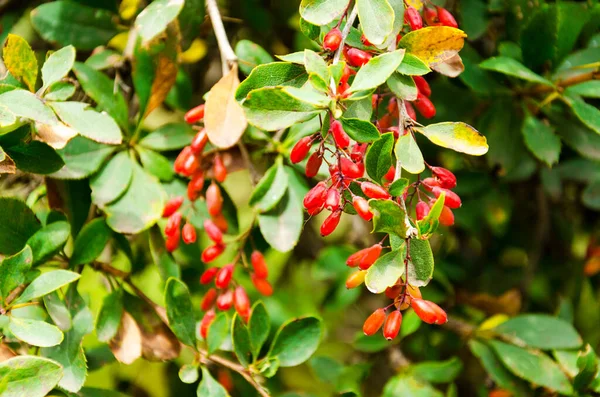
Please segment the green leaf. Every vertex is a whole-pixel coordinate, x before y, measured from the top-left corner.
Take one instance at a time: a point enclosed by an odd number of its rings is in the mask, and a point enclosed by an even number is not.
[[[27,273],[31,267],[33,259],[31,248],[29,246],[25,246],[22,250],[11,256],[5,257],[0,264],[0,280],[3,280],[0,284],[0,297],[4,300],[10,293],[14,289],[25,282]]]
[[[361,143],[370,142],[374,141],[380,138],[380,134],[377,128],[373,124],[368,121],[354,118],[345,118],[341,117],[340,122],[341,122],[345,132],[354,140]]]
[[[307,80],[308,76],[303,66],[287,62],[275,62],[261,65],[253,69],[249,76],[240,84],[236,91],[235,98],[240,101],[247,97],[252,90],[268,87],[283,86],[302,87]]]
[[[365,159],[365,165],[368,175],[375,181],[379,183],[383,177],[389,170],[393,163],[392,151],[394,144],[394,136],[392,132],[384,134],[376,141],[369,146]]]
[[[522,132],[524,136],[524,141],[529,150],[533,153],[534,156],[549,166],[552,166],[553,164],[558,162],[561,149],[561,140],[554,132],[553,127],[537,119],[536,117],[530,115],[525,118],[523,123]]]
[[[62,367],[57,363],[53,361],[42,357],[23,355],[10,358],[4,361],[0,362],[0,384],[5,387],[2,393],[3,397],[44,396],[48,394],[57,384],[63,375]]]
[[[43,103],[40,99],[33,94],[27,91],[19,89],[13,90],[0,94],[0,105],[2,105],[9,111],[16,116],[39,122],[43,124],[47,124],[52,125],[56,124],[58,120],[50,108]]]
[[[281,161],[277,161],[265,174],[257,184],[249,199],[249,204],[257,208],[259,211],[264,212],[271,210],[279,203],[285,194],[288,187],[288,175]]]
[[[149,235],[150,251],[153,260],[157,267],[162,279],[166,281],[170,277],[180,278],[180,271],[179,266],[171,254],[166,249],[165,240],[159,227],[156,225],[150,229]]]
[[[198,380],[199,376],[198,366],[190,364],[184,364],[180,369],[178,374],[180,379],[183,383],[189,384],[193,384]]]
[[[477,156],[487,153],[488,149],[486,138],[475,129],[467,124],[460,122],[441,122],[443,123],[432,124],[422,128],[416,129],[428,138],[433,143],[439,146],[451,149],[455,151]]]
[[[248,325],[249,339],[255,361],[258,357],[262,347],[266,341],[269,335],[271,326],[270,318],[264,304],[260,301],[257,301],[252,308],[251,315]]]
[[[400,49],[392,52],[388,52],[370,59],[367,64],[361,67],[356,75],[350,88],[350,92],[355,92],[373,89],[385,83],[388,79],[400,65],[405,53],[405,49]]]
[[[397,72],[406,75],[417,75],[422,76],[432,71],[429,66],[416,56],[409,53],[405,53],[401,63],[397,69]]]
[[[579,96],[593,98],[600,98],[600,81],[596,80],[591,80],[593,81],[588,81],[575,85],[569,87],[565,90],[565,94],[568,96],[578,95]]]
[[[130,186],[133,175],[133,163],[127,151],[123,151],[118,153],[107,162],[90,180],[90,186],[92,190],[92,201],[101,208],[102,208],[118,199]]]
[[[207,349],[209,354],[211,354],[218,350],[221,346],[229,333],[230,326],[229,325],[229,317],[227,313],[219,313],[209,327],[207,337]]]
[[[565,98],[567,103],[571,108],[576,117],[588,127],[598,134],[600,134],[600,110],[593,106],[585,102],[579,98]]]
[[[169,123],[171,124],[166,124],[156,129],[139,141],[139,144],[146,148],[159,151],[166,151],[180,149],[190,144],[195,134],[195,132],[189,124],[185,123]]]
[[[409,374],[402,373],[390,379],[386,384],[383,391],[382,397],[410,396],[421,397],[443,397],[444,395],[430,385],[421,381]]]
[[[600,179],[599,181],[595,181],[589,184],[584,190],[582,194],[582,200],[585,206],[592,209],[596,210],[600,210]]]
[[[202,379],[198,387],[197,392],[197,397],[228,397],[229,395],[223,386],[212,377],[210,373],[206,367],[201,367],[202,373]]]
[[[245,108],[273,111],[302,112],[314,112],[327,108],[331,98],[308,89],[300,89],[293,87],[266,87],[251,91],[243,103]]]
[[[147,6],[137,17],[135,21],[135,26],[145,45],[159,34],[164,31],[171,22],[175,20],[181,11],[184,5],[184,0],[156,0]]]
[[[514,374],[537,385],[542,386],[550,390],[569,395],[573,393],[573,389],[567,377],[556,363],[542,353],[528,351],[522,348],[494,340],[488,342],[505,366]]]
[[[50,259],[62,249],[66,243],[70,235],[70,226],[68,222],[62,221],[49,224],[38,231],[28,239],[27,243],[30,247],[33,255],[33,266],[38,265]]]
[[[545,350],[552,349],[566,349],[577,348],[581,346],[583,342],[581,338],[571,324],[552,316],[539,314],[528,314],[515,317],[499,325],[496,329],[497,332],[519,339],[528,346]]]
[[[100,143],[111,144],[120,144],[122,141],[122,135],[118,126],[112,118],[104,113],[100,113],[90,108],[88,104],[79,102],[66,101],[68,102],[55,102],[50,104],[62,121],[83,136]]]
[[[394,11],[390,4],[387,0],[357,0],[356,5],[358,9],[358,15],[362,30],[367,39],[374,45],[381,45],[393,31],[394,25]]]
[[[309,75],[317,75],[325,84],[326,89],[331,78],[328,68],[328,66],[324,59],[318,54],[311,50],[305,48],[304,53],[304,63],[306,70]]]
[[[50,54],[43,65],[41,70],[43,83],[42,90],[43,91],[55,83],[66,77],[74,65],[76,53],[74,46],[66,46],[57,51]]]
[[[579,390],[583,390],[588,387],[591,383],[598,375],[598,368],[599,362],[593,350],[590,345],[586,345],[585,350],[580,352],[578,356],[577,363],[578,373],[573,382],[575,389]]]
[[[55,326],[43,321],[34,320],[22,318],[17,318],[11,315],[8,328],[15,337],[24,342],[33,346],[44,347],[54,346],[60,344],[63,339],[63,333]]]
[[[16,164],[17,168],[23,172],[28,172],[38,174],[49,174],[59,170],[63,167],[64,162],[54,149],[45,143],[38,141],[32,141],[27,144],[22,143],[6,148],[6,152]]]
[[[396,180],[389,186],[389,193],[393,196],[395,197],[402,196],[406,190],[409,184],[409,180],[405,178],[401,178]]]
[[[365,285],[370,292],[377,294],[384,292],[387,287],[395,285],[400,277],[404,274],[405,268],[405,245],[403,244],[400,249],[386,253],[386,254],[378,258],[376,262],[368,269],[365,279]]]
[[[235,47],[235,53],[239,61],[239,68],[245,75],[249,75],[254,68],[259,65],[270,63],[274,61],[273,57],[261,46],[249,40],[239,40]]]
[[[23,249],[28,239],[41,227],[32,210],[22,201],[15,198],[5,197],[0,197],[0,254],[9,255],[15,254]]]
[[[437,228],[439,224],[438,220],[440,216],[444,206],[445,198],[445,194],[443,191],[431,207],[429,212],[427,216],[417,222],[421,235],[430,235],[434,233]]]
[[[511,58],[499,56],[490,58],[479,64],[479,66],[483,69],[497,72],[524,80],[549,86],[553,86],[552,82],[535,73],[519,62]]]
[[[418,174],[424,171],[425,167],[423,156],[420,149],[413,136],[410,132],[399,137],[394,148],[394,152],[403,169],[412,174]]]
[[[319,112],[295,112],[271,110],[260,109],[244,108],[248,123],[257,128],[267,131],[274,131],[287,128],[299,123],[315,118]]]
[[[373,112],[372,102],[372,98],[367,97],[361,100],[353,101],[349,104],[347,109],[344,113],[344,117],[347,119],[351,119],[370,120]]]
[[[455,380],[462,370],[463,366],[462,361],[457,357],[452,357],[451,359],[444,361],[424,361],[411,366],[412,372],[415,376],[425,381],[433,383],[449,383]]]
[[[68,82],[59,81],[51,85],[46,92],[43,99],[50,101],[65,101],[72,97],[76,90],[75,86],[72,83]]]
[[[71,45],[80,50],[91,50],[98,46],[105,44],[118,32],[113,14],[107,11],[93,8],[72,1],[57,1],[44,4],[31,11],[31,23],[44,40],[58,44],[62,46]]]
[[[21,303],[28,302],[52,292],[62,287],[79,279],[81,274],[65,270],[53,270],[42,274],[38,277],[30,284],[29,284],[18,298],[13,303]]]
[[[195,321],[191,299],[189,291],[186,285],[181,281],[172,277],[167,280],[165,291],[165,299],[167,315],[170,327],[180,341],[190,346],[195,347],[196,343],[195,325]]]
[[[163,181],[171,181],[175,175],[171,164],[168,159],[155,151],[138,146],[136,150],[139,154],[142,165],[146,171]]]
[[[154,224],[161,218],[165,200],[165,195],[163,190],[155,178],[145,172],[137,163],[133,163],[133,174],[131,182],[128,188],[120,198],[105,207],[105,211],[107,215],[107,224],[114,230],[121,233],[135,234],[147,229]]]
[[[69,311],[64,302],[56,291],[48,294],[43,297],[43,301],[46,309],[49,315],[56,326],[63,332],[67,331],[71,328],[72,324],[72,319]]]
[[[96,259],[102,253],[112,234],[105,221],[103,218],[98,218],[91,221],[85,225],[78,235],[75,241],[72,254],[69,262],[71,266],[90,263]]]
[[[303,19],[315,25],[325,25],[331,22],[342,14],[348,4],[347,0],[302,0],[300,6],[300,14]]]
[[[96,70],[84,63],[77,62],[74,66],[74,71],[77,78],[86,94],[92,98],[96,103],[99,111],[106,111],[109,115],[113,117],[120,127],[127,131],[128,127],[128,108],[124,98],[120,91],[115,88],[115,82],[102,72]]]
[[[248,329],[240,316],[236,313],[233,318],[231,331],[232,339],[233,349],[241,365],[247,368],[251,362],[252,350],[249,333]]]
[[[434,266],[434,257],[428,240],[424,240],[413,238],[410,241],[409,252],[410,260],[408,264],[408,273],[407,275],[409,283],[414,286],[421,287],[427,285],[433,276]]]
[[[399,98],[409,101],[413,101],[417,99],[418,90],[414,81],[410,76],[405,75],[397,73],[393,73],[387,80],[387,85],[394,94]]]
[[[76,136],[68,142],[64,148],[57,151],[64,162],[65,166],[51,176],[61,179],[81,179],[91,175],[98,170],[105,160],[116,148],[112,146],[98,143],[81,136]]]
[[[268,357],[277,357],[281,367],[287,367],[296,366],[308,360],[316,350],[319,344],[321,338],[322,332],[321,320],[314,317],[305,317],[292,320],[285,323],[281,326],[276,335],[269,351]]]
[[[3,48],[3,61],[6,67],[12,76],[26,84],[30,91],[35,91],[35,87],[38,71],[38,63],[35,54],[25,39],[14,34],[9,33]]]
[[[404,239],[406,236],[408,226],[405,221],[406,213],[397,203],[390,200],[376,200],[372,199],[368,201],[374,215],[373,220],[373,232],[390,233]]]
[[[121,290],[115,290],[104,297],[98,316],[96,323],[96,333],[99,341],[107,343],[116,335],[120,325],[123,312],[123,299]]]
[[[524,385],[522,385],[520,380],[510,373],[499,360],[491,348],[486,344],[475,339],[468,340],[469,347],[474,356],[478,357],[484,369],[495,383],[502,388],[509,390],[517,395],[521,395],[518,393],[526,392]]]

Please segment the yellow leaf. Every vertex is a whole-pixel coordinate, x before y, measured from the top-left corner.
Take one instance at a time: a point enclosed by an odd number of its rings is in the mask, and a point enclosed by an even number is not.
[[[19,36],[13,34],[9,34],[6,41],[3,51],[3,60],[6,67],[14,77],[26,84],[30,91],[34,92],[38,71],[38,66],[35,54],[26,40]]]
[[[487,153],[488,147],[486,138],[474,128],[465,123],[459,122],[441,122],[443,123],[432,124],[422,128],[416,129],[428,138],[433,143],[439,146],[451,149],[455,151],[477,156]]]
[[[37,133],[34,139],[42,141],[55,149],[63,149],[69,141],[79,133],[61,122],[53,125],[45,124],[36,122],[35,126]]]
[[[158,61],[156,69],[156,74],[152,84],[150,97],[148,103],[144,116],[145,117],[155,109],[162,104],[171,89],[176,81],[177,71],[177,67],[174,61],[167,56],[160,54],[158,58]]]
[[[127,45],[128,40],[129,36],[129,31],[128,31],[117,34],[116,36],[115,36],[108,42],[107,47],[112,48],[118,51],[119,52],[124,52]]]
[[[202,40],[197,38],[193,40],[193,41],[188,49],[180,54],[178,58],[180,63],[193,63],[197,62],[205,56],[207,52],[206,42]]]
[[[443,26],[432,26],[413,31],[405,35],[399,43],[400,47],[405,48],[407,52],[416,56],[431,67],[454,57],[463,47],[466,34],[461,30],[455,28]]]
[[[139,8],[141,0],[123,0],[119,7],[119,13],[122,19],[127,20],[131,19],[135,15]]]
[[[246,128],[247,122],[243,109],[234,98],[235,92],[239,84],[237,64],[215,84],[211,90],[206,101],[204,125],[210,141],[214,145],[220,148],[227,148],[236,144]]]
[[[407,6],[411,6],[419,11],[421,11],[423,8],[424,4],[422,0],[405,0],[405,2]]]
[[[501,324],[505,322],[511,318],[507,315],[505,314],[497,314],[487,319],[479,325],[479,330],[487,330],[495,328]]]

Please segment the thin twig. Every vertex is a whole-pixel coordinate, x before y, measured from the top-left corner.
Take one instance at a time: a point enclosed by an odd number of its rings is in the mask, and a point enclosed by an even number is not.
[[[217,0],[207,0],[206,3],[207,10],[211,21],[223,62],[222,63],[222,68],[224,76],[230,69],[231,65],[237,61],[237,57],[228,39],[217,4]]]
[[[543,85],[536,85],[529,89],[518,92],[519,94],[526,95],[532,95],[548,93],[557,90],[555,89],[561,90],[568,87],[588,81],[592,80],[596,80],[600,79],[600,70],[595,70],[589,72],[577,75],[562,80],[556,81],[555,86]]]
[[[334,65],[338,63],[341,57],[345,43],[345,41],[350,32],[352,26],[355,20],[358,15],[358,9],[356,3],[347,19],[346,23],[342,32],[342,38],[338,49],[335,54],[332,62]]]

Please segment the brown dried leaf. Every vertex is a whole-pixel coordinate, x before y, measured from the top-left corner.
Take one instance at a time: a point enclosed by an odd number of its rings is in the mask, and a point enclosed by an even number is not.
[[[35,124],[35,126],[37,133],[34,139],[42,141],[46,143],[55,149],[61,149],[65,147],[68,142],[78,134],[78,132],[59,121],[57,124],[53,125],[38,123]]]
[[[236,89],[239,85],[238,72],[237,64],[232,69],[217,82],[211,89],[206,102],[204,123],[210,141],[214,145],[220,148],[228,148],[236,144],[247,127],[247,121],[243,110],[234,97]]]
[[[10,349],[9,347],[4,344],[0,344],[0,362],[4,361],[16,356],[17,354]]]
[[[8,155],[8,154],[2,152],[1,147],[0,149],[0,153],[3,153],[4,157],[0,162],[0,174],[14,174],[16,171],[16,166],[14,162]]]
[[[160,323],[148,331],[144,330],[142,332],[142,356],[146,359],[152,361],[160,361],[173,360],[179,356],[181,349],[181,345],[173,333],[164,323]]]
[[[457,54],[452,57],[438,64],[431,65],[431,68],[441,74],[453,78],[459,76],[463,72],[465,68],[461,58],[458,54]]]
[[[160,53],[158,59],[155,77],[152,84],[150,97],[148,103],[144,116],[145,117],[162,104],[171,89],[175,83],[177,74],[177,64],[169,57]]]
[[[128,312],[123,312],[120,326],[116,336],[109,342],[109,346],[115,357],[120,362],[126,364],[131,364],[142,355],[142,334],[138,325],[132,316]]]

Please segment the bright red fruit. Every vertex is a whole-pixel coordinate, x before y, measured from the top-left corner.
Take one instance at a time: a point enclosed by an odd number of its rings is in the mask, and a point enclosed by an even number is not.
[[[217,273],[215,279],[215,286],[220,289],[224,289],[227,288],[231,280],[233,273],[233,268],[234,268],[233,264],[229,264],[222,267]]]
[[[205,248],[201,255],[201,259],[204,263],[208,263],[212,261],[222,254],[225,248],[225,246],[220,244],[216,244]]]
[[[244,318],[249,316],[250,312],[250,301],[246,292],[244,288],[239,286],[235,289],[234,296],[234,305],[235,309],[238,313],[238,314]]]
[[[428,119],[434,117],[436,113],[436,109],[431,100],[419,92],[417,98],[417,100],[413,102],[415,106],[422,116]]]
[[[440,187],[440,184],[438,179],[432,178],[429,177],[422,180],[421,183],[426,190],[431,191],[435,187]]]
[[[187,123],[192,124],[196,123],[204,118],[205,110],[205,105],[203,104],[195,107],[191,109],[184,115],[184,119]]]
[[[447,322],[447,315],[443,309],[442,309],[436,304],[432,302],[421,299],[415,298],[411,298],[411,306],[420,319],[426,323],[431,324],[443,324]]]
[[[217,225],[216,225],[212,220],[208,219],[204,221],[204,228],[207,235],[213,242],[217,244],[221,244],[223,241],[223,235],[221,231]]]
[[[351,289],[357,287],[363,283],[366,275],[366,272],[359,270],[349,275],[346,281],[346,285],[347,289]]]
[[[211,283],[219,269],[218,267],[211,267],[204,271],[200,278],[200,283],[204,285]]]
[[[224,182],[227,176],[227,172],[226,168],[223,163],[221,156],[217,153],[214,157],[213,170],[214,176],[217,181],[221,183]]]
[[[346,54],[346,59],[350,65],[356,67],[360,67],[367,63],[372,57],[372,55],[362,50],[355,48],[350,48]]]
[[[369,221],[373,218],[373,214],[370,211],[368,201],[362,197],[358,196],[354,196],[353,199],[353,206],[361,218],[362,218],[367,221]]]
[[[413,76],[413,79],[419,92],[423,94],[424,96],[429,97],[430,97],[431,93],[431,89],[427,81],[421,76]]]
[[[326,183],[323,181],[321,181],[310,190],[306,194],[303,201],[303,204],[306,209],[321,207],[324,203],[326,197],[327,187]]]
[[[408,23],[412,31],[420,29],[423,27],[423,22],[420,14],[417,9],[411,6],[409,6],[406,10],[404,15],[404,19],[405,23]]]
[[[402,315],[400,311],[396,310],[389,315],[386,320],[383,329],[383,335],[387,340],[391,340],[395,338],[398,334],[400,330],[402,321]]]
[[[454,215],[450,208],[446,206],[444,206],[440,215],[439,220],[440,223],[445,226],[452,226],[454,223]]]
[[[267,264],[262,253],[256,250],[254,250],[251,255],[251,263],[254,270],[254,274],[257,278],[262,279],[266,279],[268,275],[268,269]]]
[[[219,310],[224,311],[228,310],[232,307],[234,300],[234,295],[232,290],[226,290],[217,298],[216,305]]]
[[[382,246],[380,244],[376,244],[372,246],[363,250],[364,254],[359,261],[358,266],[361,270],[366,270],[372,266],[374,262],[378,259],[380,255],[382,250]]]
[[[402,291],[403,286],[399,284],[386,288],[384,292],[386,296],[390,299],[395,299]]]
[[[438,15],[438,11],[434,8],[424,7],[424,18],[427,24],[431,26],[433,26],[437,24]]]
[[[256,289],[260,294],[264,296],[268,296],[272,295],[273,291],[273,287],[271,285],[268,281],[269,280],[258,278],[254,273],[251,277],[251,279]]]
[[[213,182],[208,188],[206,192],[206,202],[208,210],[211,216],[215,216],[221,213],[223,201],[219,186]]]
[[[455,193],[450,190],[439,187],[432,187],[432,193],[436,196],[434,197],[439,197],[444,191],[445,195],[445,199],[444,202],[445,206],[450,207],[448,208],[455,209],[461,207],[462,203],[460,197]]]
[[[177,229],[175,233],[172,235],[167,237],[166,241],[165,242],[165,246],[168,252],[172,252],[178,248],[180,240],[180,231]]]
[[[216,215],[213,215],[213,221],[218,228],[224,233],[227,232],[228,228],[228,222],[224,215],[220,213]]]
[[[456,176],[450,171],[442,167],[431,167],[432,172],[439,181],[441,187],[448,189],[452,189],[456,186],[457,182]]]
[[[210,309],[214,303],[217,297],[217,290],[214,288],[210,288],[207,292],[203,298],[203,299],[201,303],[201,308],[204,312]]]
[[[455,28],[458,28],[458,24],[456,20],[453,16],[449,11],[442,7],[437,6],[437,14],[439,22],[443,25]]]
[[[362,34],[360,39],[362,43],[366,46],[372,46],[372,43],[368,40],[364,34]]]
[[[203,172],[199,169],[192,177],[192,178],[188,184],[187,189],[187,194],[189,201],[193,201],[197,200],[204,186],[204,177]]]
[[[337,50],[341,44],[342,38],[342,32],[337,27],[330,30],[325,36],[323,40],[323,48],[328,51],[332,52]]]
[[[363,176],[365,170],[364,163],[360,162],[356,163],[349,159],[345,157],[340,157],[341,170],[342,174],[346,177],[353,179],[359,178]]]
[[[168,236],[172,236],[179,231],[182,219],[182,214],[179,212],[175,212],[168,218],[166,227],[165,228],[165,235]]]
[[[205,146],[208,141],[208,136],[205,130],[206,129],[203,129],[197,133],[192,141],[190,145],[191,149],[195,154],[199,154],[203,151]]]
[[[368,145],[365,143],[361,144],[357,143],[353,146],[351,153],[350,152],[350,157],[354,162],[358,162],[362,161],[366,152]]]
[[[364,194],[368,197],[374,199],[388,199],[392,197],[385,189],[380,186],[368,181],[361,182],[361,188]]]
[[[414,108],[410,102],[405,101],[404,103],[405,105],[406,111],[408,115],[412,120],[416,120],[417,116]]]
[[[195,242],[197,237],[196,233],[196,229],[190,223],[186,223],[183,227],[182,232],[182,238],[185,244],[190,244]]]
[[[301,162],[307,155],[311,147],[312,143],[312,138],[309,136],[300,139],[294,146],[291,151],[290,156],[290,161],[295,164]]]
[[[327,236],[333,232],[337,227],[340,221],[342,211],[336,210],[329,215],[324,221],[320,228],[320,232],[322,236]]]
[[[427,216],[430,210],[430,208],[428,204],[422,201],[419,201],[416,206],[416,214],[417,220],[421,220]]]
[[[333,187],[328,190],[325,203],[325,208],[327,208],[333,211],[337,210],[339,208],[341,196],[339,190]]]
[[[374,335],[382,326],[386,317],[385,309],[379,308],[370,315],[366,320],[363,325],[363,331],[365,335],[370,336]]]
[[[174,214],[181,206],[184,200],[183,196],[178,196],[172,198],[168,200],[164,207],[162,217],[167,218]]]
[[[384,180],[385,179],[389,181],[393,181],[395,177],[396,170],[395,166],[391,166],[387,172],[384,176]]]
[[[350,145],[350,138],[344,130],[340,121],[335,120],[331,123],[330,130],[332,133],[335,142],[338,147],[343,149]]]
[[[190,146],[185,146],[182,150],[177,157],[174,163],[174,171],[180,174],[184,174],[184,165],[188,160],[189,157],[194,155]]]
[[[315,151],[309,158],[306,165],[305,171],[305,175],[309,178],[316,176],[321,166],[323,159],[321,155],[318,151]]]
[[[344,64],[344,69],[342,73],[342,75],[339,82],[340,86],[347,84],[348,80],[351,75],[355,73],[352,69],[349,68],[347,64],[345,66]]]
[[[206,339],[209,327],[213,320],[215,319],[216,315],[215,311],[212,309],[205,313],[200,323],[200,335],[205,339]]]

